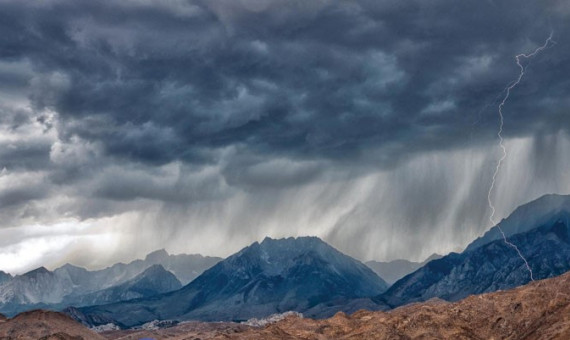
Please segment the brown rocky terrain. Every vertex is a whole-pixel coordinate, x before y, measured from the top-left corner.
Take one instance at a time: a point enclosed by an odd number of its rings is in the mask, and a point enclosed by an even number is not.
[[[93,332],[69,317],[61,313],[41,310],[37,310],[22,313],[12,318],[0,323],[0,339],[5,340],[13,339],[24,340],[30,339],[30,340],[104,340],[105,338],[98,334]]]

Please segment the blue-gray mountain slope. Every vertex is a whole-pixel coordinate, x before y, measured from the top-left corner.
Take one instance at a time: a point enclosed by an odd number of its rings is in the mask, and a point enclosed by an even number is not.
[[[104,269],[94,271],[68,264],[51,271],[41,267],[24,274],[13,276],[0,272],[0,313],[12,316],[20,312],[38,308],[53,309],[57,310],[70,305],[79,306],[116,302],[139,297],[146,297],[177,289],[197,276],[221,260],[220,258],[181,254],[177,255],[169,255],[164,249],[148,254],[144,260],[136,260],[129,263],[118,263]],[[136,287],[130,286],[134,282],[144,278],[150,288],[146,291],[139,289],[135,294]],[[154,283],[150,284],[151,277],[155,277]],[[160,265],[163,271],[157,269],[156,265]],[[144,271],[155,268],[143,275]]]
[[[175,275],[164,269],[162,265],[152,265],[142,273],[131,279],[121,284],[101,290],[75,296],[66,296],[62,304],[67,305],[84,306],[104,304],[140,298],[148,297],[180,289],[182,285]]]
[[[157,319],[197,320],[212,321],[243,320],[288,311],[308,312],[310,316],[327,316],[346,307],[357,308],[354,301],[379,294],[387,288],[386,283],[364,264],[338,251],[316,237],[302,237],[276,240],[267,238],[261,243],[256,242],[217,264],[180,290],[152,298],[129,301],[115,304],[68,310],[71,315],[89,325],[103,324],[111,322],[123,327],[130,327]],[[369,300],[360,303],[373,305]]]
[[[424,301],[435,297],[453,301],[461,299],[469,295],[508,289],[526,284],[531,280],[530,273],[516,251],[502,240],[490,238],[490,242],[485,243],[477,241],[478,247],[472,247],[460,254],[452,253],[440,259],[429,262],[423,267],[401,279],[375,300],[393,307],[413,302]],[[508,218],[501,223],[506,226],[512,226],[515,231],[520,229],[516,228],[516,223],[520,217],[521,211],[535,211],[536,215],[526,215],[535,223],[534,227],[527,224],[521,233],[510,232],[509,241],[517,246],[527,261],[533,273],[534,279],[542,279],[559,275],[570,270],[570,234],[569,229],[570,209],[559,205],[554,209],[545,209],[543,198],[523,206],[524,210],[518,209]],[[567,197],[562,196],[554,202],[564,201]],[[535,202],[539,205],[539,209],[532,206]],[[544,213],[539,215],[539,210]]]

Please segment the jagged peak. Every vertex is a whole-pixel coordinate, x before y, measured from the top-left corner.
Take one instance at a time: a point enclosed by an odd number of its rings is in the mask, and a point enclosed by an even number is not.
[[[434,260],[442,258],[445,255],[441,255],[437,253],[434,253],[432,254],[422,262],[425,263],[432,261],[433,260]]]
[[[78,266],[68,263],[67,263],[62,266],[56,269],[55,270],[55,271],[62,270],[75,270],[75,271],[79,270],[83,271],[87,271],[87,269],[83,267]]]
[[[158,279],[161,281],[170,280],[174,280],[181,286],[180,282],[173,273],[169,271],[159,264],[154,264],[146,269],[128,282],[132,282],[130,283],[139,282],[142,280],[151,279],[151,280]]]
[[[321,246],[330,247],[326,242],[315,236],[300,236],[298,237],[289,237],[285,238],[275,239],[269,237],[265,237],[263,241],[259,245],[261,249],[265,249],[271,251],[274,247],[283,248],[294,247],[298,249],[308,247],[317,247]],[[254,243],[252,246],[256,245]]]
[[[278,242],[289,241],[304,241],[302,240],[309,241],[314,241],[325,242],[316,236],[301,236],[293,237],[273,238],[266,236],[261,243],[261,244],[266,243]]]
[[[153,264],[142,272],[141,275],[149,274],[153,273],[168,272],[161,264]]]
[[[548,223],[550,219],[554,218],[560,214],[570,214],[570,195],[548,194],[540,197],[534,200],[519,206],[506,218],[501,220],[498,224],[507,237],[539,227],[545,223]],[[501,233],[496,225],[494,226],[484,234],[469,244],[465,250],[470,251],[501,237]]]
[[[356,267],[368,269],[364,264],[348,255],[344,254],[316,236],[302,236],[300,237],[292,237],[277,239],[266,237],[261,243],[255,242],[229,257],[226,261],[222,261],[222,266],[233,265],[241,266],[245,262],[255,263],[262,266],[266,270],[270,272],[279,271],[292,263],[291,260],[297,259],[298,260],[311,258],[337,264],[348,267]]]
[[[166,258],[167,258],[170,256],[168,252],[163,248],[158,250],[157,250],[150,253],[145,257],[145,261],[151,261],[160,260]]]
[[[48,274],[52,272],[50,271],[43,266],[42,266],[38,268],[37,268],[23,274],[21,275],[24,276],[33,276],[43,274]]]

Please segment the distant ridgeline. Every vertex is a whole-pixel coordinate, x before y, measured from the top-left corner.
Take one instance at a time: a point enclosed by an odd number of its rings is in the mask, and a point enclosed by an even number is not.
[[[164,252],[153,253],[143,261],[117,265],[98,272],[89,272],[84,269],[67,265],[52,272],[42,268],[14,278],[0,274],[0,313],[8,314],[40,306],[64,310],[72,317],[89,326],[113,324],[122,328],[128,328],[156,320],[241,321],[289,311],[301,312],[307,317],[321,318],[330,316],[339,311],[350,313],[359,309],[384,310],[414,302],[437,298],[453,301],[470,295],[512,288],[530,282],[530,277],[523,262],[514,249],[506,244],[495,226],[484,235],[473,242],[460,254],[454,253],[419,264],[399,261],[386,265],[378,262],[370,263],[371,267],[389,274],[391,279],[405,275],[390,286],[369,267],[337,250],[315,237],[304,237],[275,240],[267,238],[260,243],[256,242],[224,260],[198,257],[201,261],[180,261],[178,268],[164,259],[173,258]],[[510,240],[516,245],[527,259],[536,279],[552,277],[570,270],[570,196],[547,195],[518,208],[499,224]],[[196,275],[195,280],[181,280],[181,272],[188,273],[191,265]]]
[[[136,260],[127,264],[119,263],[103,270],[93,271],[67,264],[53,271],[41,267],[27,273],[13,277],[0,271],[0,313],[10,316],[22,311],[38,308],[53,309],[57,310],[70,306],[83,306],[110,303],[144,297],[148,297],[178,289],[221,260],[221,258],[209,257],[204,257],[200,255],[170,255],[163,249],[150,254],[143,260]]]

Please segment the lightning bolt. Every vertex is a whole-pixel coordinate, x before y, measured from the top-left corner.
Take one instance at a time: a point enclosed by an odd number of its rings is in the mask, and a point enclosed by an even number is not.
[[[519,68],[519,76],[504,89],[505,95],[498,107],[499,119],[499,129],[497,133],[499,140],[499,146],[502,153],[494,171],[490,187],[487,196],[488,202],[491,212],[489,219],[492,225],[496,225],[501,234],[506,244],[515,250],[523,261],[530,274],[531,281],[534,281],[533,272],[528,262],[516,245],[510,242],[502,229],[495,219],[496,210],[493,203],[491,196],[496,183],[496,179],[501,167],[507,156],[507,150],[504,144],[504,139],[502,135],[504,124],[503,108],[510,96],[511,91],[520,83],[525,73],[526,67],[521,64],[521,59],[528,59],[532,58],[548,47],[551,43],[555,43],[552,39],[552,31],[543,45],[535,49],[532,53],[526,54],[519,54],[515,56],[516,63]]]

